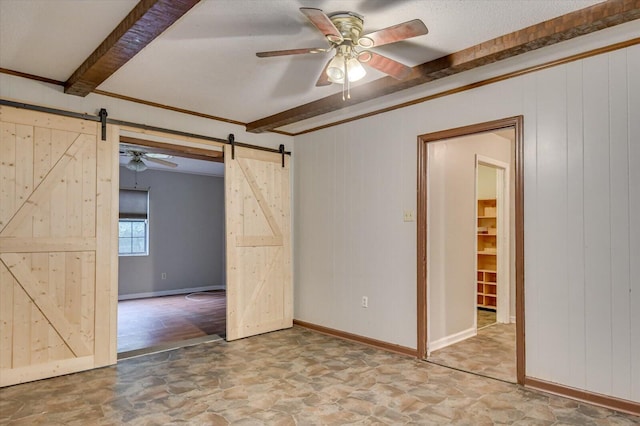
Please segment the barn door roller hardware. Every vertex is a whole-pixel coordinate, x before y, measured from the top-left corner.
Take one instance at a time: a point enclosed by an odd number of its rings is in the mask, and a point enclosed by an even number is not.
[[[99,111],[99,115],[101,124],[101,139],[102,141],[106,141],[107,137],[107,118],[108,114],[106,109],[102,107]]]
[[[69,117],[101,123],[102,133],[102,140],[106,140],[106,126],[110,124],[119,126],[134,127],[139,129],[155,131],[173,135],[182,136],[220,143],[228,143],[232,144],[232,158],[234,155],[234,148],[236,146],[274,153],[282,153],[282,151],[271,148],[236,142],[233,134],[229,135],[228,139],[220,138],[187,132],[175,130],[149,125],[114,119],[107,118],[108,114],[106,108],[101,108],[97,115],[93,115],[46,107],[8,100],[0,98],[0,106],[5,106],[35,111]],[[285,150],[284,155],[291,155],[291,152]]]
[[[284,169],[285,165],[285,148],[284,144],[280,144],[279,147],[279,152],[281,153],[282,157],[282,166]]]
[[[229,134],[228,137],[228,143],[231,144],[231,153],[232,159],[235,159],[235,138],[234,134]]]

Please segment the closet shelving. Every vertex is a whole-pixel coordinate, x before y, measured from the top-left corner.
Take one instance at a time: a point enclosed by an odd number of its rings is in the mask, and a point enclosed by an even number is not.
[[[477,303],[478,307],[495,310],[497,306],[497,214],[497,206],[496,199],[477,199],[477,218]]]

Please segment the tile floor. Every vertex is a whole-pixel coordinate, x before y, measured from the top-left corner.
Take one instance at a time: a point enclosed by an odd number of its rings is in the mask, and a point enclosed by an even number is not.
[[[455,368],[489,377],[516,383],[516,359],[515,324],[494,324],[478,330],[477,335],[460,342],[435,351],[430,354],[427,361]]]
[[[0,389],[0,424],[45,425],[164,425],[168,424],[211,425],[241,424],[246,425],[384,424],[457,425],[489,425],[498,423],[524,425],[637,425],[640,418],[563,398],[524,389],[515,385],[462,372],[330,337],[300,328],[289,329],[228,343],[221,341],[125,360],[116,366]]]
[[[496,323],[496,311],[487,310],[481,309],[477,309],[477,328],[480,329],[492,324]]]

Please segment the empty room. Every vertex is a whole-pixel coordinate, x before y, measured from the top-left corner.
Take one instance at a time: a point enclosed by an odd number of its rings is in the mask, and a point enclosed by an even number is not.
[[[160,148],[121,143],[119,153],[119,187],[118,312],[118,359],[168,348],[225,337],[226,303],[224,268],[224,164],[202,155],[178,153]],[[174,154],[191,155],[186,158]],[[129,143],[137,140],[124,138]]]
[[[629,425],[640,423],[640,14],[640,0],[459,0],[56,0],[0,0],[0,424],[571,424]]]

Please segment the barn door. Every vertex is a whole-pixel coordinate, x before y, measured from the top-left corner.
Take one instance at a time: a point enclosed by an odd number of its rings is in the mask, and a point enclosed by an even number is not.
[[[117,294],[117,276],[116,227],[117,193],[117,129],[110,128],[107,142],[100,140],[99,123],[2,106],[0,108],[0,387],[112,364],[116,361],[115,330]]]
[[[225,177],[227,280],[227,340],[233,340],[292,326],[292,291],[290,233],[290,191],[289,158],[285,156],[285,164],[283,168],[281,155],[267,152],[236,147],[233,160],[230,146],[225,146]]]

